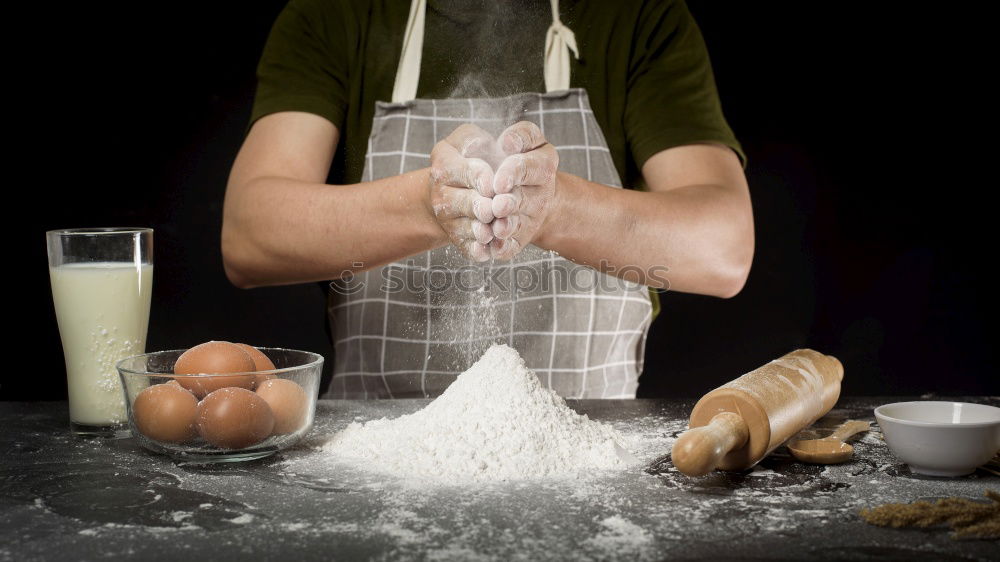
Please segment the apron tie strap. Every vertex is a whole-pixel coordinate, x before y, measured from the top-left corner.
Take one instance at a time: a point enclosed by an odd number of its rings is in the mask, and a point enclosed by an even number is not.
[[[401,55],[395,79],[391,102],[396,103],[406,102],[416,98],[420,72],[425,25],[426,0],[411,0],[410,11],[404,33]],[[579,60],[579,52],[573,31],[563,24],[559,16],[559,0],[550,0],[553,21],[546,34],[544,58],[544,79],[547,92],[570,89],[570,51]]]
[[[550,0],[552,10],[553,22],[547,32],[546,37],[544,59],[544,79],[547,92],[570,89],[570,62],[569,51],[573,52],[575,58],[579,60],[579,54],[573,31],[563,24],[559,16],[559,0]]]
[[[426,0],[412,0],[407,23],[404,34],[401,56],[397,69],[391,102],[398,103],[414,100],[416,96],[419,79],[425,24]]]

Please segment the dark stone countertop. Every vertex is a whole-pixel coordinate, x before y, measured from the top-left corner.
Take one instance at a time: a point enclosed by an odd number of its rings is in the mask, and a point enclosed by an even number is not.
[[[855,460],[829,467],[795,463],[780,449],[752,471],[687,478],[666,463],[659,475],[632,470],[585,479],[447,486],[416,485],[397,478],[345,466],[309,446],[354,420],[394,417],[420,409],[428,400],[389,401],[320,401],[314,429],[306,443],[268,459],[231,465],[184,466],[139,448],[132,439],[84,440],[69,435],[66,403],[0,403],[0,560],[93,560],[98,559],[191,560],[285,559],[292,560],[660,560],[788,560],[821,559],[898,560],[985,560],[998,558],[997,541],[952,541],[947,530],[893,530],[869,526],[856,515],[860,507],[951,496],[982,498],[985,488],[1000,489],[1000,478],[983,471],[954,480],[916,476],[892,456],[876,431],[857,439]],[[612,424],[626,436],[628,447],[647,463],[663,453],[684,428],[693,401],[639,400],[631,401],[568,401],[575,410]],[[832,426],[847,418],[873,419],[872,408],[895,398],[844,399],[818,426]],[[1000,397],[960,399],[1000,406]]]

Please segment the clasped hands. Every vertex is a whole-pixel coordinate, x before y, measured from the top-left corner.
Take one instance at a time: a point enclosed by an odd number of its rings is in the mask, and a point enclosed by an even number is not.
[[[434,215],[451,242],[467,257],[477,262],[491,259],[510,260],[537,237],[546,222],[555,196],[559,158],[555,147],[547,142],[537,125],[523,120],[511,126],[495,139],[477,125],[463,124],[433,148],[431,155],[430,200]]]

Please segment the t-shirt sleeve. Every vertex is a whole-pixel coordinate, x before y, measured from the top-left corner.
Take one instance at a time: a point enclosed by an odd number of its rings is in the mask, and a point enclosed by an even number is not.
[[[335,7],[339,2],[308,0],[291,0],[279,15],[270,32],[257,69],[257,86],[248,127],[262,116],[283,111],[302,111],[322,116],[342,130],[348,99],[347,62],[343,45],[342,18],[331,17],[330,7]]]
[[[625,120],[626,134],[632,156],[639,168],[654,154],[671,147],[701,142],[717,142],[733,148],[746,169],[746,155],[724,117],[707,49],[699,28],[685,3],[680,0],[676,2],[647,2],[635,34],[628,79]]]

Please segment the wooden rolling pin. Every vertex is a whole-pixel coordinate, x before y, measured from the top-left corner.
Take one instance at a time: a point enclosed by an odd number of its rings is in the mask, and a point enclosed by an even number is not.
[[[694,407],[689,422],[689,430],[680,436],[674,445],[671,454],[674,465],[683,473],[690,476],[704,475],[716,468],[724,470],[744,470],[753,466],[780,445],[827,413],[838,400],[844,368],[837,359],[809,349],[802,349],[791,352],[704,395]]]

